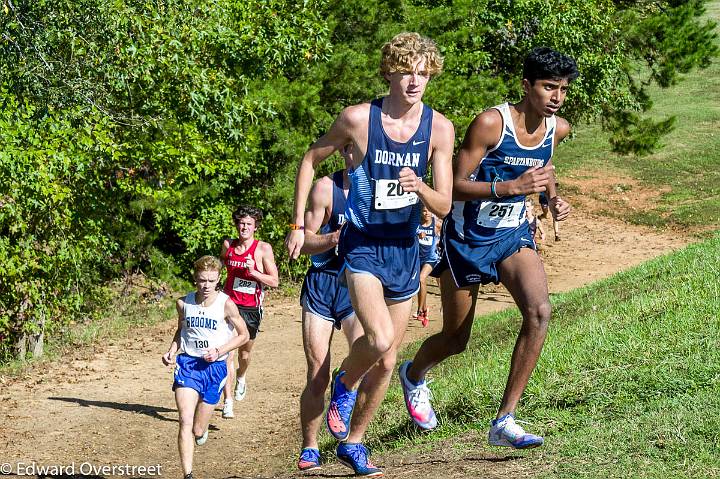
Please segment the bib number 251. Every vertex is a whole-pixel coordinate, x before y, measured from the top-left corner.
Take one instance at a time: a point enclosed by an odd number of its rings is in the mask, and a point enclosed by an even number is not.
[[[482,201],[478,213],[477,221],[478,225],[488,228],[500,228],[517,227],[521,221],[523,210],[523,202],[506,203],[487,201]]]

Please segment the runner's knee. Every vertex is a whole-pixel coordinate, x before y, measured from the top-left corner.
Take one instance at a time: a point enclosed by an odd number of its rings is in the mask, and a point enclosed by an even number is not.
[[[187,413],[189,414],[180,414],[179,417],[179,426],[181,430],[184,429],[191,429],[193,426],[194,417],[192,413]]]
[[[391,373],[395,370],[397,355],[395,351],[390,352],[392,353],[388,353],[382,356],[377,365],[383,372],[387,373]]]
[[[466,349],[470,338],[470,332],[463,329],[451,333],[445,332],[442,342],[445,346],[448,355],[455,355],[463,353]]]
[[[548,324],[551,316],[551,305],[549,301],[545,301],[528,307],[523,316],[524,327],[527,327],[543,329],[547,329]]]
[[[369,332],[366,334],[369,346],[373,350],[382,355],[389,351],[393,344],[394,340],[394,333],[391,331],[384,331],[380,330],[382,331]]]

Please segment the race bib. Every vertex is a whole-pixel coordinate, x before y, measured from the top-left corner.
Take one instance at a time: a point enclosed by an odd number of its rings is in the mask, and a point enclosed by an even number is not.
[[[233,290],[245,294],[255,294],[256,290],[257,282],[243,279],[235,277],[233,284]]]
[[[477,220],[477,224],[486,228],[509,228],[516,227],[520,224],[523,217],[523,202],[505,203],[490,201],[483,201],[480,205]]]
[[[433,242],[433,236],[425,234],[424,237],[418,237],[419,244],[427,246],[432,246]]]
[[[399,182],[399,180],[383,179],[377,179],[375,185],[375,190],[374,205],[376,210],[389,210],[398,209],[416,204],[419,198],[415,192],[405,192]]]

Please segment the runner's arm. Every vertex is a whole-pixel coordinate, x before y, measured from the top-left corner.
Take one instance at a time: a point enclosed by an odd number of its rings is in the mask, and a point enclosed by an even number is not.
[[[168,350],[162,357],[163,364],[167,366],[174,362],[174,357],[179,348],[182,326],[184,319],[184,301],[182,297],[176,301],[176,309],[178,316],[178,325]]]
[[[362,105],[356,105],[347,108],[338,116],[328,132],[313,144],[301,160],[298,169],[295,186],[293,215],[291,223],[299,226],[304,227],[304,217],[307,200],[314,176],[316,168],[319,164],[348,143],[353,141],[353,134],[361,122]],[[305,238],[304,231],[300,229],[290,230],[285,241],[290,259],[296,259],[300,255]]]
[[[225,303],[224,310],[225,320],[231,324],[237,334],[233,335],[232,339],[220,347],[209,349],[203,357],[207,362],[213,362],[225,354],[238,348],[246,343],[249,339],[249,333],[246,325],[240,316],[238,309],[232,299],[228,298]]]
[[[333,248],[338,244],[339,236],[339,230],[335,232],[327,234],[318,234],[317,231],[329,221],[332,209],[333,191],[333,180],[326,176],[317,181],[310,192],[309,199],[309,207],[305,214],[305,241],[301,252],[304,254],[318,254]]]
[[[260,252],[262,256],[260,259],[263,267],[262,272],[255,268],[249,269],[249,274],[255,281],[259,282],[268,287],[278,287],[279,283],[279,275],[272,248],[268,243],[260,241],[256,250]]]
[[[225,261],[227,252],[230,247],[231,243],[231,239],[227,238],[225,238],[221,246],[220,257],[220,258],[224,265]]]
[[[571,205],[561,197],[557,195],[556,186],[556,180],[554,166],[552,166],[552,177],[547,186],[547,191],[548,205],[554,220],[561,221],[566,220],[572,209]],[[555,139],[554,137],[555,147],[570,133],[571,128],[568,122],[564,119],[560,117],[556,117],[557,119]],[[551,165],[552,159],[547,164]]]
[[[431,162],[433,170],[433,188],[423,182],[422,178],[418,178],[412,169],[405,167],[401,170],[399,176],[400,184],[405,192],[416,192],[420,199],[430,212],[439,218],[443,218],[449,213],[452,202],[452,155],[454,143],[454,128],[451,122],[435,111],[433,118],[431,141]]]

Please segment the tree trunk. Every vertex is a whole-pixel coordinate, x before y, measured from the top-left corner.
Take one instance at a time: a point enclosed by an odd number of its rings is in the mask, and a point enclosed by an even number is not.
[[[26,360],[27,348],[27,334],[22,333],[16,344],[17,357],[22,361]]]

